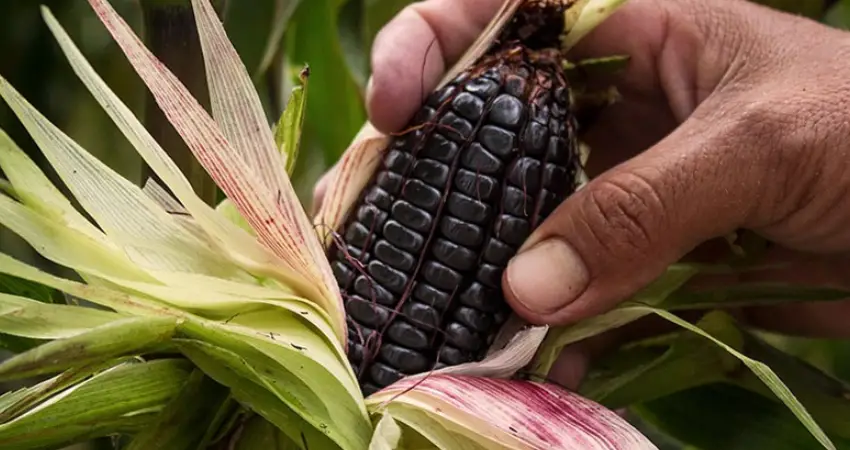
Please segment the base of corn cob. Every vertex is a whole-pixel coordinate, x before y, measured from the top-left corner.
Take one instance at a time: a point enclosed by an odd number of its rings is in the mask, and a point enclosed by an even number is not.
[[[348,356],[367,395],[408,375],[481,359],[510,312],[501,290],[501,272],[527,237],[576,187],[580,162],[572,102],[561,53],[557,49],[559,32],[563,30],[563,4],[530,2],[508,25],[499,42],[474,65],[431,94],[407,128],[390,142],[381,164],[357,202],[331,250],[330,259],[345,302],[349,329]]]

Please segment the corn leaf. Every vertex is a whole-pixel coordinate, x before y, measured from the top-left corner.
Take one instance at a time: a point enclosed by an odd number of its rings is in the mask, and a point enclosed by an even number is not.
[[[439,448],[528,449],[572,448],[595,449],[655,449],[654,445],[622,418],[597,404],[553,385],[517,380],[504,380],[474,377],[433,375],[406,378],[369,397],[366,402],[373,414],[380,414],[390,405],[400,406],[389,410],[393,417],[403,421],[399,408],[417,411],[440,423],[437,427],[422,427],[421,417],[408,422],[420,427],[417,431],[426,436],[433,431],[440,442],[434,442]]]
[[[762,362],[753,359],[745,355],[730,345],[690,323],[669,312],[655,308],[635,306],[636,309],[648,311],[710,340],[740,360],[767,386],[774,395],[787,406],[824,448],[835,449],[836,447],[811,415],[805,406],[796,398],[792,392],[770,367]],[[711,314],[725,314],[719,312],[715,312]]]
[[[335,429],[334,424],[328,424],[321,430],[294,412],[291,405],[292,400],[282,398],[270,381],[265,378],[241,355],[220,347],[196,340],[180,340],[180,350],[207,374],[219,383],[228,387],[236,400],[273,423],[294,442],[308,442],[316,448],[329,448],[355,449],[363,447],[334,443],[333,437],[325,434]],[[292,387],[283,385],[283,389]],[[278,395],[269,395],[270,392]],[[346,438],[340,437],[344,442]]]
[[[782,405],[746,390],[726,384],[713,384],[684,391],[635,406],[630,408],[639,418],[672,437],[699,448],[708,449],[739,450],[763,449],[780,450],[815,450],[823,447],[794,416]],[[836,436],[830,436],[838,449],[850,449],[850,441]],[[729,431],[734,426],[734,432]]]
[[[271,30],[264,50],[263,55],[255,76],[263,75],[271,67],[275,57],[279,54],[283,39],[291,19],[301,1],[302,0],[275,0],[275,7]]]
[[[129,430],[135,431],[151,422],[159,409],[178,393],[186,381],[191,369],[189,364],[182,360],[159,360],[145,363],[125,364],[100,373],[89,379],[55,395],[30,412],[0,425],[0,447],[12,450],[35,449],[60,445]]]
[[[686,389],[722,381],[735,374],[742,365],[739,360],[711,342],[690,332],[685,331],[628,344],[607,355],[602,360],[594,362],[579,389],[580,394],[612,409],[617,409],[667,396]],[[719,316],[708,315],[697,323],[700,328],[728,342],[741,342],[742,338],[738,330],[729,327],[728,321]]]
[[[174,318],[160,318],[142,317],[116,320],[68,338],[58,339],[13,357],[0,364],[0,380],[19,379],[42,374],[57,372],[69,368],[77,367],[121,356],[139,352],[149,346],[167,341],[176,330],[177,322]]]
[[[124,315],[90,308],[68,305],[47,304],[32,299],[4,294],[0,294],[0,333],[36,339],[59,339],[71,337],[124,318]]]
[[[721,307],[726,308],[750,306],[765,306],[782,304],[806,302],[841,301],[850,299],[850,289],[844,289],[825,286],[802,286],[797,284],[783,283],[739,283],[734,285],[699,289],[693,288],[684,288],[672,293],[656,306],[668,310],[703,309]]]
[[[205,435],[209,424],[221,405],[228,398],[228,391],[222,386],[214,382],[200,371],[194,370],[179,393],[175,395],[160,414],[155,424],[135,436],[125,450],[147,450],[157,448],[166,448],[170,450],[195,450],[201,442]]]
[[[286,108],[276,126],[274,136],[276,146],[283,156],[287,173],[291,176],[294,171],[298,157],[306,108],[307,89],[310,71],[309,67],[305,67],[301,72],[299,79],[300,85],[292,89]]]
[[[562,49],[566,51],[572,48],[583,38],[623,5],[628,0],[579,0],[568,10],[566,20],[566,28],[568,31],[562,39]]]
[[[318,141],[325,154],[325,161],[329,164],[337,161],[366,118],[363,102],[358,87],[351,74],[346,68],[346,62],[338,36],[339,13],[344,0],[312,0],[300,4],[294,15],[286,36],[286,52],[290,65],[300,67],[309,62],[311,69],[311,100],[308,105],[305,126],[309,134]],[[333,127],[320,126],[327,121],[333,121]]]

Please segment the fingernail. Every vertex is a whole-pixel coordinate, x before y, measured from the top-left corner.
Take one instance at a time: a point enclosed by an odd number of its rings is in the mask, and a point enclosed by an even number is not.
[[[538,314],[548,314],[559,310],[571,303],[583,293],[589,284],[589,275],[587,267],[579,255],[571,246],[561,239],[549,239],[517,255],[509,264],[506,270],[507,283],[516,300],[529,310]]]

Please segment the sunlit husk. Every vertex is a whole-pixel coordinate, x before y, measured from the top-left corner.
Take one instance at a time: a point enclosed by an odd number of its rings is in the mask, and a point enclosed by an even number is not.
[[[624,419],[613,412],[591,401],[553,385],[527,381],[494,379],[479,377],[431,375],[405,379],[369,398],[366,403],[375,411],[386,411],[399,421],[436,441],[442,441],[440,448],[461,448],[444,446],[456,442],[471,442],[483,449],[522,449],[599,450],[656,449],[653,444]],[[423,414],[432,420],[409,422],[405,419]]]

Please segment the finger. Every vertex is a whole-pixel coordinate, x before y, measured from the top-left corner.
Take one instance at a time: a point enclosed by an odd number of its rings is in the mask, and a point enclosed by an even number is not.
[[[427,0],[407,7],[385,26],[375,39],[372,54],[372,77],[369,83],[366,102],[371,122],[382,132],[392,132],[400,130],[416,112],[426,94],[433,90],[449,66],[457,60],[474,41],[496,13],[502,2],[498,0]]]
[[[573,322],[606,311],[661,275],[667,267],[707,240],[730,233],[748,221],[760,197],[769,174],[776,176],[775,163],[759,155],[760,144],[752,136],[743,139],[728,125],[713,119],[714,127],[707,127],[699,117],[693,117],[674,133],[646,152],[604,173],[567,199],[538,227],[508,266],[504,278],[506,297],[518,314],[535,323],[560,324]],[[739,146],[752,151],[744,152],[736,150]]]

